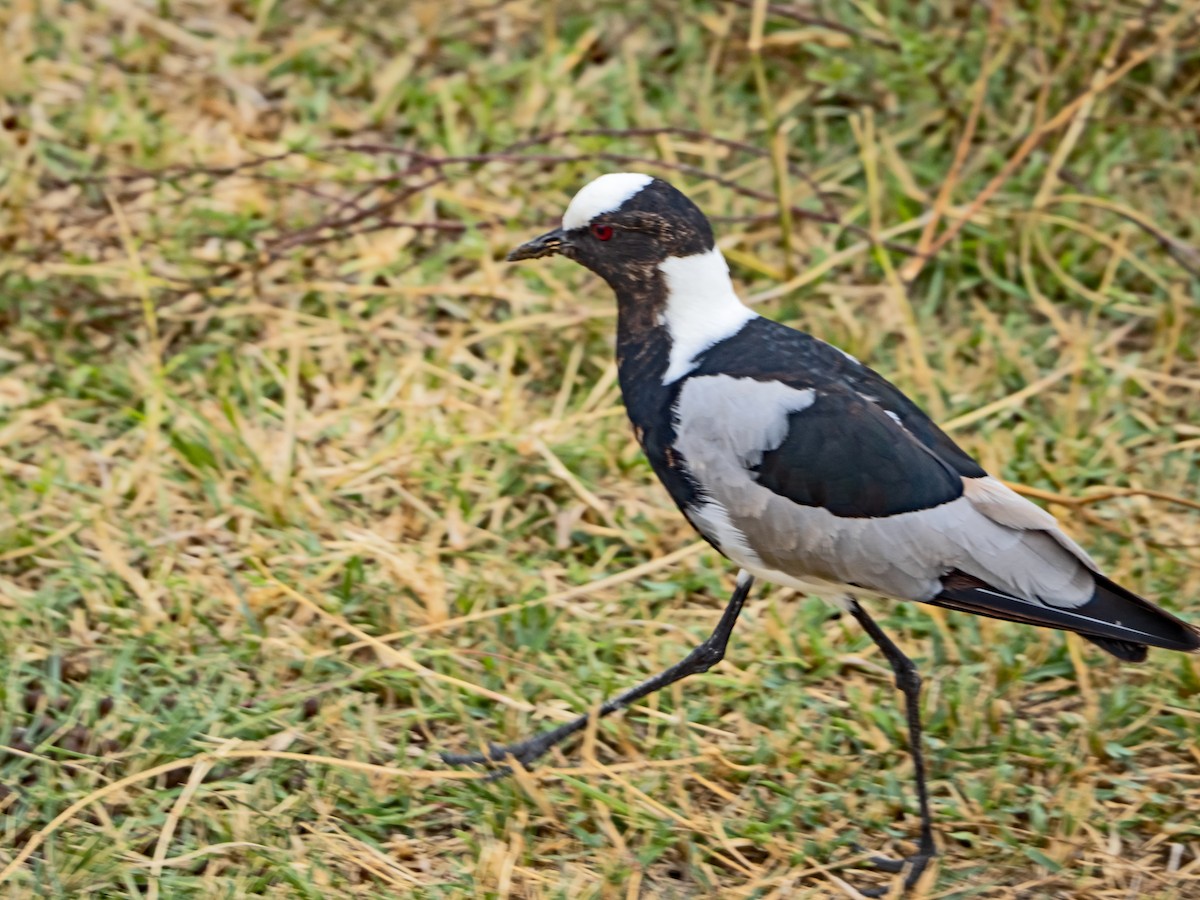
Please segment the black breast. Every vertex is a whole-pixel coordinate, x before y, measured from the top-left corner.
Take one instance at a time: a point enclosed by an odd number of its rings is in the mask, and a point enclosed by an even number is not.
[[[674,418],[674,410],[683,378],[667,386],[661,383],[669,363],[670,339],[661,327],[639,331],[636,335],[626,334],[619,321],[617,347],[618,377],[626,409],[636,437],[657,476],[681,510],[697,502],[698,490],[674,447],[676,432]]]

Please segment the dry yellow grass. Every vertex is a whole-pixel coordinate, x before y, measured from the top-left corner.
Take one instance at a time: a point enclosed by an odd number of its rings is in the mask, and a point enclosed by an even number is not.
[[[1,9],[0,135],[0,722],[0,880],[9,896],[840,897],[882,877],[856,871],[857,846],[903,850],[915,827],[900,705],[871,642],[815,601],[775,587],[756,592],[724,664],[598,727],[543,766],[499,783],[440,766],[435,752],[513,738],[578,711],[677,659],[716,622],[731,575],[671,508],[628,435],[609,347],[614,308],[605,288],[567,264],[512,271],[501,254],[557,216],[572,190],[601,171],[645,167],[674,180],[712,214],[742,291],[763,310],[845,347],[921,399],[984,464],[1050,507],[1116,578],[1200,618],[1200,342],[1199,9],[1193,4],[990,6],[661,2],[636,17],[622,3],[408,2],[380,5],[97,1],[89,5],[16,0]],[[1200,660],[1158,652],[1142,667],[1122,667],[1061,635],[874,602],[925,674],[934,800],[946,853],[924,897],[1200,898]]]

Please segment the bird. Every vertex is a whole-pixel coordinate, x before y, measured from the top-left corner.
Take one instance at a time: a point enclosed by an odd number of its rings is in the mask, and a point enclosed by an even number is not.
[[[862,593],[1076,633],[1122,661],[1142,662],[1149,646],[1179,651],[1200,651],[1200,630],[1108,578],[1050,514],[984,470],[896,386],[848,353],[816,337],[762,316],[740,300],[708,219],[695,203],[666,181],[641,172],[602,174],[578,190],[565,209],[560,226],[513,249],[506,258],[513,262],[560,255],[580,264],[606,281],[617,298],[616,356],[620,388],[633,432],[652,469],[686,519],[712,547],[738,567],[734,591],[713,633],[675,665],[601,704],[595,714],[606,716],[677,680],[706,671],[723,659],[736,621],[756,579],[824,595],[855,619],[880,648],[904,697],[920,824],[915,853],[900,859],[872,858],[878,869],[904,875],[903,889],[913,888],[937,853],[922,743],[919,670],[867,612],[858,599]],[[528,764],[590,722],[588,713],[529,739],[474,754],[443,753],[449,764]]]

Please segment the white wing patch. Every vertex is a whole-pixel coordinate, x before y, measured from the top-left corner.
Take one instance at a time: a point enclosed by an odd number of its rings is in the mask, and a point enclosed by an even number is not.
[[[816,394],[813,389],[797,389],[776,381],[760,381],[753,378],[724,375],[706,375],[691,378],[683,386],[676,404],[676,446],[688,461],[689,469],[701,485],[708,486],[711,481],[723,481],[731,474],[749,479],[744,469],[761,464],[763,453],[777,449],[787,437],[791,414],[805,410],[815,402]]]
[[[562,228],[568,231],[588,225],[591,220],[604,213],[615,211],[636,194],[653,181],[652,176],[640,173],[613,173],[598,177],[580,189],[570,202],[563,216]]]
[[[719,249],[715,247],[708,252],[684,257],[669,257],[658,266],[665,276],[668,292],[667,302],[659,321],[667,328],[671,343],[668,369],[663,377],[663,384],[671,384],[694,368],[696,357],[717,343],[734,335],[758,315],[743,304],[733,288],[727,264]]]

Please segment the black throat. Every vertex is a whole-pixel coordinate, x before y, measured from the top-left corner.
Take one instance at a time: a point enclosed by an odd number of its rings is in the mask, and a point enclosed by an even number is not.
[[[616,295],[618,308],[616,348],[618,366],[623,392],[628,378],[630,388],[636,382],[645,381],[660,385],[667,368],[671,340],[666,328],[660,321],[667,305],[668,289],[665,276],[656,264],[644,264],[623,271],[620,275],[606,279]]]
[[[655,266],[617,283],[608,280],[617,295],[618,311],[616,350],[619,381],[626,409],[637,439],[655,472],[680,508],[696,504],[699,489],[684,468],[684,462],[673,448],[675,437],[674,407],[686,376],[664,386],[663,380],[669,365],[671,338],[665,325],[659,321],[668,299],[665,275]]]

